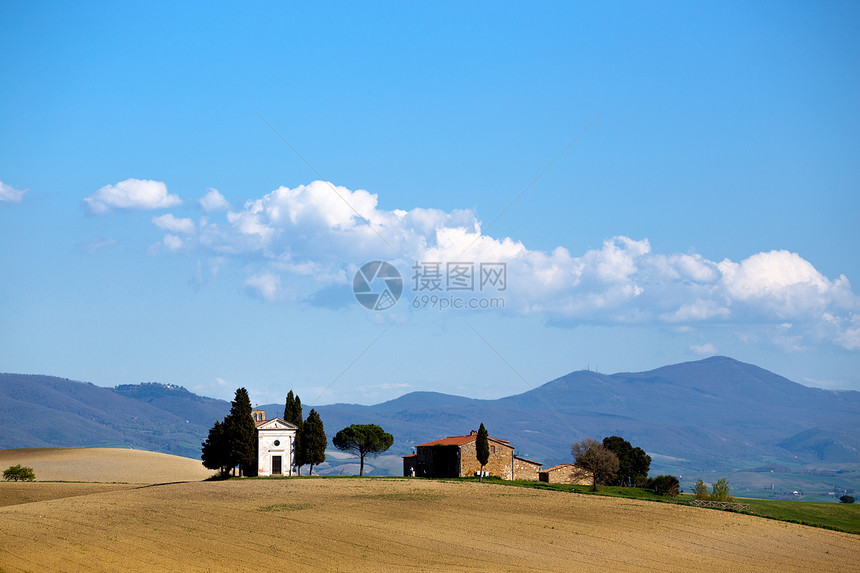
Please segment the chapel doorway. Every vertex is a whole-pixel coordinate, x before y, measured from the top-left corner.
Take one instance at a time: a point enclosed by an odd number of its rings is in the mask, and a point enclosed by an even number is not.
[[[282,456],[272,456],[272,475],[282,475]]]

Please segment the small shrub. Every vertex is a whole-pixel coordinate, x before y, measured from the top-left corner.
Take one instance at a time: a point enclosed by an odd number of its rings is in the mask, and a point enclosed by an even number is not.
[[[851,504],[855,502],[855,498],[849,495],[844,495],[839,498],[839,502],[842,503]]]
[[[698,479],[694,486],[693,491],[696,500],[705,500],[710,499],[710,494],[707,487],[701,479]]]
[[[3,472],[3,478],[7,481],[35,481],[35,475],[33,469],[28,467],[24,467],[19,464],[19,465],[9,467],[8,469]]]
[[[649,488],[652,481],[645,475],[636,475],[633,479],[633,487],[640,488]]]
[[[729,495],[730,487],[726,478],[723,478],[712,484],[712,492],[710,499],[714,501],[727,502],[732,502],[733,498]]]
[[[661,475],[651,479],[651,488],[659,495],[663,496],[668,495],[674,498],[678,496],[679,492],[679,481],[675,476],[669,475]]]

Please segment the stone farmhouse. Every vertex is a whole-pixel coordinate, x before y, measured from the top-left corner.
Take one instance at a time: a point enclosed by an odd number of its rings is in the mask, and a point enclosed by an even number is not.
[[[404,475],[422,477],[466,477],[479,475],[481,467],[477,459],[476,445],[477,431],[473,431],[467,436],[451,436],[416,446],[416,453],[403,457]],[[488,462],[484,467],[485,475],[493,476],[508,480],[538,480],[538,473],[543,464],[515,456],[515,448],[507,441],[489,437],[490,453]]]
[[[561,483],[575,485],[592,485],[592,472],[577,467],[572,464],[560,464],[544,470],[539,471],[539,481],[550,483]]]
[[[295,458],[295,449],[296,435],[298,427],[279,418],[266,420],[264,410],[252,410],[252,416],[256,425],[258,444],[258,476],[288,475],[296,475]]]

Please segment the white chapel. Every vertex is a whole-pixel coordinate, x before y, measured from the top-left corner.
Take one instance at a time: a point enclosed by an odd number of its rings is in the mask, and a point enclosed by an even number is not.
[[[295,475],[296,471],[295,464],[295,444],[297,430],[296,426],[279,418],[266,420],[264,410],[253,410],[252,415],[256,426],[258,441],[258,476]]]

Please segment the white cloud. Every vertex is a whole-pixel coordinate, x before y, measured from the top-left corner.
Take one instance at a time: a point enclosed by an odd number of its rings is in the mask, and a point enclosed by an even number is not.
[[[164,214],[166,215],[157,216],[152,218],[152,223],[161,229],[175,233],[186,234],[192,234],[195,230],[195,223],[189,218],[178,218],[171,214]]]
[[[21,203],[25,194],[29,191],[28,189],[20,190],[13,187],[0,181],[0,203],[6,202],[11,203]]]
[[[721,283],[727,295],[734,301],[745,304],[769,315],[784,318],[807,315],[812,312],[823,312],[832,304],[856,304],[856,298],[851,291],[847,278],[842,276],[832,282],[819,273],[812,265],[797,254],[782,250],[755,254],[739,263],[725,260],[717,265],[722,275]]]
[[[254,293],[259,296],[268,301],[275,301],[278,297],[280,286],[280,276],[270,273],[260,273],[249,276],[245,281],[245,286]]]
[[[661,315],[662,319],[668,322],[674,322],[685,323],[703,321],[714,319],[728,319],[731,314],[730,309],[717,303],[715,300],[704,300],[698,299],[691,303],[681,305],[678,309],[673,312]]]
[[[826,380],[804,377],[803,380],[806,385],[828,390],[851,390],[851,385],[844,381]]]
[[[181,249],[184,244],[182,238],[172,234],[166,234],[163,240],[163,243],[169,250],[174,251]]]
[[[231,204],[226,199],[217,189],[209,188],[206,194],[198,200],[199,203],[205,212],[225,211],[231,208]]]
[[[717,354],[717,349],[713,344],[709,343],[705,343],[700,345],[694,345],[690,346],[690,350],[695,354],[699,356],[711,356]]]
[[[107,185],[101,188],[83,200],[91,213],[100,215],[108,213],[114,209],[133,210],[150,210],[174,207],[183,203],[177,195],[169,194],[164,182],[150,180],[128,179],[113,185]]]
[[[414,262],[474,262],[477,270],[480,263],[506,263],[508,289],[504,292],[505,310],[523,314],[540,313],[557,324],[660,324],[675,327],[713,323],[736,324],[740,336],[749,336],[787,349],[799,349],[809,342],[825,342],[860,351],[860,301],[845,276],[829,280],[798,254],[782,250],[756,253],[738,263],[727,259],[717,263],[694,253],[655,253],[649,241],[617,235],[578,255],[561,246],[549,252],[531,250],[515,238],[483,235],[479,220],[471,210],[445,211],[427,208],[381,210],[376,195],[317,181],[291,189],[282,187],[226,213],[216,222],[204,217],[197,222],[165,215],[152,221],[169,233],[164,242],[168,248],[198,249],[215,256],[247,262],[254,269],[245,283],[250,291],[268,301],[284,298],[280,276],[290,276],[291,297],[308,300],[312,293],[333,284],[349,285],[357,266],[369,260],[388,260],[399,267],[410,290]]]

